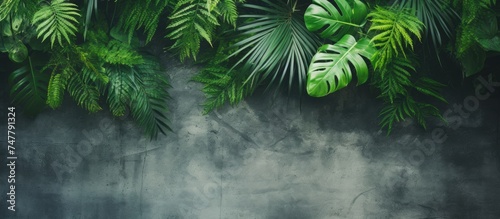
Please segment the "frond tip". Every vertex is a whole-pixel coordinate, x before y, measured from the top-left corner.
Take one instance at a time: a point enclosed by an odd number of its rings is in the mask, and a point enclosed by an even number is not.
[[[50,4],[42,6],[34,15],[31,23],[38,24],[36,29],[37,35],[37,39],[43,35],[42,42],[50,37],[51,47],[53,47],[54,42],[57,40],[62,47],[62,38],[64,38],[69,44],[71,41],[69,37],[70,35],[75,36],[75,32],[77,31],[77,27],[74,25],[79,23],[76,17],[81,16],[79,13],[78,7],[76,4],[64,2],[64,0],[53,0]]]
[[[412,35],[421,40],[421,33],[423,29],[423,23],[414,15],[407,10],[403,9],[386,9],[382,7],[377,7],[374,11],[367,15],[372,23],[369,32],[374,31],[378,33],[371,40],[379,50],[374,57],[376,61],[374,65],[376,69],[381,69],[395,57],[401,53],[404,56],[406,56],[405,51],[406,47],[413,49],[413,42]]]

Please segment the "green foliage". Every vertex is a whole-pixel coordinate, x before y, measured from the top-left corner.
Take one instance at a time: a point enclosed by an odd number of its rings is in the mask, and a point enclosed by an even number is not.
[[[384,106],[380,113],[381,120],[380,124],[382,128],[387,128],[387,134],[391,133],[394,122],[400,122],[408,118],[414,118],[422,126],[426,129],[426,118],[433,116],[441,118],[439,111],[436,107],[431,104],[420,102],[415,100],[412,93],[418,92],[425,95],[435,98],[446,103],[446,101],[439,91],[444,85],[428,77],[421,77],[414,81],[412,81],[413,76],[412,73],[415,73],[414,60],[398,56],[396,56],[391,62],[387,64],[385,68],[377,71],[372,82],[381,92],[379,96],[384,102]]]
[[[116,65],[111,65],[106,68],[110,81],[107,94],[107,101],[109,105],[110,110],[114,116],[121,116],[125,115],[130,98],[133,96],[134,82],[134,76],[132,73],[132,67],[128,66]]]
[[[122,65],[133,66],[138,64],[142,64],[144,61],[141,55],[137,51],[133,50],[131,46],[117,40],[111,39],[105,47],[100,47],[97,43],[98,49],[97,47],[95,51],[97,55],[104,60],[104,62],[112,64],[118,64]]]
[[[174,9],[169,18],[171,21],[167,28],[170,32],[165,37],[175,41],[175,42],[170,48],[179,52],[180,59],[183,60],[191,57],[195,59],[199,51],[202,38],[211,45],[215,35],[216,27],[222,23],[218,20],[221,20],[236,27],[236,20],[238,16],[238,13],[236,5],[239,2],[244,2],[244,0],[178,0]]]
[[[313,0],[313,2],[307,9],[304,16],[307,29],[311,31],[321,31],[320,35],[322,38],[326,38],[334,40],[338,40],[346,34],[352,34],[366,22],[367,8],[365,4],[358,0],[351,1],[341,0],[335,0],[336,6],[335,6],[326,0]]]
[[[20,68],[12,72],[9,77],[10,91],[11,98],[14,104],[23,106],[26,113],[30,115],[35,115],[42,110],[46,100],[47,92],[48,76],[42,72],[36,70],[37,68],[33,64],[30,57],[28,57],[28,63]]]
[[[85,40],[86,38],[87,32],[91,22],[92,12],[96,12],[95,13],[97,16],[98,8],[98,0],[87,0],[87,6],[85,20],[85,24],[83,36]]]
[[[463,67],[463,74],[467,77],[475,74],[482,70],[487,56],[486,51],[500,51],[500,35],[498,29],[498,20],[494,11],[490,8],[496,2],[492,1],[477,1],[465,0],[460,2],[462,10],[461,13],[462,19],[457,32],[454,48],[454,53],[456,57],[461,63]]]
[[[33,18],[32,23],[37,24],[36,32],[39,39],[43,34],[42,42],[46,40],[49,36],[51,43],[51,48],[56,40],[62,47],[62,38],[64,38],[68,43],[72,43],[68,36],[73,35],[74,37],[77,30],[76,24],[78,24],[76,17],[80,16],[78,8],[76,4],[64,2],[64,0],[52,0],[51,3],[43,6],[34,14]]]
[[[161,14],[166,7],[170,0],[146,0],[142,1],[132,0],[123,0],[118,2],[122,7],[121,14],[124,16],[120,16],[118,22],[117,27],[127,34],[129,43],[130,43],[133,37],[135,31],[143,27],[146,34],[146,42],[149,42],[155,34]]]
[[[231,58],[236,58],[235,64],[230,68],[243,72],[248,76],[247,81],[254,81],[259,82],[270,77],[271,83],[277,82],[280,87],[286,80],[288,84],[290,90],[297,83],[299,91],[303,90],[303,86],[306,79],[307,67],[316,49],[320,45],[316,36],[309,32],[304,25],[303,15],[297,11],[293,2],[286,3],[282,1],[275,3],[266,0],[262,0],[263,5],[245,4],[244,7],[256,11],[251,14],[240,15],[240,18],[246,19],[244,23],[236,29],[238,33],[236,38],[241,39],[234,44],[234,48],[239,48],[228,57]]]
[[[219,23],[217,18],[219,14],[219,10],[214,10],[210,11],[205,0],[180,0],[177,4],[172,15],[170,15],[171,22],[166,28],[172,31],[165,36],[175,41],[171,48],[179,50],[181,60],[191,57],[196,58],[196,54],[199,52],[201,37],[211,44],[215,28]]]
[[[411,118],[416,120],[420,125],[426,128],[426,119],[431,116],[437,117],[441,117],[439,109],[432,105],[431,104],[415,101],[411,95],[407,95],[396,99],[394,103],[385,105],[380,114],[381,120],[380,124],[382,128],[387,128],[387,134],[391,133],[394,123],[403,121],[407,118]]]
[[[80,106],[92,113],[102,110],[98,102],[100,98],[100,94],[98,89],[92,81],[88,79],[83,78],[82,74],[75,74],[70,78],[68,82],[67,89],[69,93],[77,103]]]
[[[445,38],[450,38],[452,34],[452,29],[454,20],[458,17],[456,13],[452,8],[450,3],[444,0],[396,0],[393,5],[398,6],[401,8],[408,8],[414,10],[419,20],[423,22],[425,27],[424,29],[426,37],[429,37],[432,42],[435,49],[437,50],[442,44]]]
[[[358,83],[359,84],[365,83],[368,78],[368,66],[363,58],[370,59],[376,51],[370,44],[369,39],[363,38],[356,42],[356,39],[350,35],[346,35],[334,45],[327,44],[320,47],[318,52],[313,58],[308,72],[307,89],[308,94],[315,97],[319,97],[327,95],[336,91],[348,85],[352,79],[353,72],[357,73]]]
[[[47,97],[46,104],[53,109],[55,109],[59,107],[62,103],[63,102],[64,94],[66,90],[68,82],[69,77],[70,79],[71,74],[68,69],[62,69],[54,68],[49,81],[47,93]]]
[[[413,50],[413,42],[412,35],[417,37],[420,41],[423,24],[416,16],[410,14],[409,10],[386,9],[378,6],[374,11],[369,14],[368,17],[372,23],[368,32],[375,31],[378,33],[371,39],[378,50],[374,58],[375,62],[374,65],[376,69],[382,69],[395,57],[400,53],[404,56],[406,56],[405,49],[408,45]]]
[[[218,4],[218,8],[224,21],[229,24],[230,24],[234,27],[236,27],[236,23],[238,16],[238,12],[236,3],[239,2],[244,2],[244,0],[215,0],[211,1],[213,5],[214,2],[221,2]],[[210,9],[214,11],[215,8]]]
[[[20,2],[21,4],[21,0],[4,0],[0,5],[0,21],[4,20],[9,16],[11,12],[17,12],[17,10],[19,7]]]
[[[373,83],[381,92],[380,97],[384,97],[388,102],[392,104],[396,98],[400,96],[404,96],[408,94],[407,87],[411,86],[411,72],[415,72],[415,68],[413,66],[412,60],[399,56],[388,63],[385,68],[378,71],[374,75]]]
[[[146,133],[148,135],[152,138],[156,138],[159,132],[166,135],[167,130],[171,130],[168,124],[168,120],[167,115],[169,111],[168,109],[167,102],[170,97],[166,89],[169,85],[168,81],[161,71],[160,65],[151,58],[146,58],[144,63],[135,66],[133,70],[135,81],[134,93],[131,97],[130,104],[130,109],[133,117]]]
[[[244,75],[238,74],[235,70],[231,70],[221,65],[212,65],[205,68],[197,75],[192,80],[205,84],[204,85],[203,91],[207,97],[207,99],[204,104],[204,114],[206,114],[225,105],[228,101],[230,105],[235,105],[242,101],[247,96],[253,92],[254,88],[253,83],[244,83],[245,79]]]

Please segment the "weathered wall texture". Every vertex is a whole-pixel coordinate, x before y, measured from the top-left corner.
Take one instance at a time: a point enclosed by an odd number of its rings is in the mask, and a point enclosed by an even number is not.
[[[195,66],[166,61],[172,84],[171,119],[174,132],[153,142],[144,139],[129,119],[112,118],[109,113],[103,112],[91,115],[74,105],[69,98],[61,109],[53,111],[48,110],[34,120],[17,116],[17,154],[16,214],[6,211],[6,122],[0,122],[2,200],[0,206],[1,218],[28,218],[47,219],[70,218],[166,218],[170,219],[193,218],[260,218],[264,219],[355,218],[500,218],[500,159],[498,137],[498,99],[480,100],[480,107],[461,120],[460,127],[439,129],[436,122],[426,132],[408,122],[398,126],[390,137],[379,131],[376,118],[380,106],[360,90],[346,90],[322,100],[305,98],[302,102],[277,95],[275,99],[270,94],[257,94],[234,108],[229,107],[203,116],[201,104],[204,98],[199,85],[188,80],[198,70]],[[464,97],[451,98],[449,108],[463,103]],[[2,114],[6,114],[7,101],[3,99],[0,107]],[[457,120],[457,113],[450,113]]]

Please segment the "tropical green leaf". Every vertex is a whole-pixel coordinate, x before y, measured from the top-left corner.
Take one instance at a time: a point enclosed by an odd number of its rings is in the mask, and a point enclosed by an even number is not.
[[[387,134],[390,134],[393,128],[394,123],[403,121],[407,118],[415,119],[425,130],[427,128],[426,123],[426,119],[431,116],[436,117],[442,118],[439,110],[434,106],[430,104],[424,103],[419,102],[414,100],[412,96],[408,95],[397,99],[392,103],[386,103],[380,113],[380,117],[381,119],[380,123],[381,127],[387,129]]]
[[[303,19],[303,15],[294,9],[295,5],[291,1],[287,3],[281,1],[274,3],[267,0],[263,0],[261,5],[248,4],[242,5],[249,10],[254,10],[255,12],[248,14],[240,15],[240,17],[247,20],[236,29],[238,33],[237,38],[242,39],[234,44],[234,48],[239,48],[228,57],[230,58],[235,57],[237,60],[231,69],[237,69],[247,75],[248,75],[247,82],[258,83],[265,79],[270,79],[271,83],[277,82],[280,87],[283,83],[287,83],[290,90],[296,84],[301,92],[303,89],[307,76],[307,67],[317,48],[320,44],[317,37],[306,29]]]
[[[238,12],[236,3],[237,1],[235,0],[221,0],[218,5],[218,9],[225,22],[234,26],[235,28],[236,26],[236,21],[238,17]],[[242,2],[241,0],[237,0],[239,1],[237,2]]]
[[[439,89],[440,89],[446,86],[445,85],[427,77],[421,77],[414,83],[413,84],[413,88],[414,88],[418,91],[424,94],[435,98],[445,103],[447,103],[446,99],[440,94]]]
[[[87,0],[87,5],[85,21],[84,33],[83,36],[85,41],[87,33],[87,32],[90,25],[92,14],[93,11],[96,16],[97,16],[98,10],[98,0]]]
[[[135,88],[135,82],[134,75],[132,71],[132,67],[128,66],[120,65],[107,65],[106,68],[108,77],[110,81],[108,85],[107,100],[110,110],[114,116],[124,116],[127,110],[127,107],[134,92]]]
[[[204,85],[203,91],[207,98],[204,104],[204,109],[203,113],[207,114],[213,110],[221,107],[228,103],[231,105],[235,105],[243,100],[247,96],[253,92],[255,87],[252,86],[251,83],[244,83],[246,77],[235,70],[231,70],[219,64],[220,65],[212,65],[205,68],[192,79]]]
[[[1,2],[0,7],[0,21],[5,20],[11,13],[12,12],[17,12],[17,9],[20,8],[19,6],[22,1],[20,0],[5,0]]]
[[[35,115],[41,111],[44,107],[47,93],[47,88],[49,79],[49,75],[45,74],[42,72],[36,71],[37,68],[32,64],[30,56],[28,58],[29,62],[27,66],[24,66],[12,72],[9,77],[10,91],[10,95],[14,104],[18,105],[23,106],[25,112],[31,115]]]
[[[334,40],[335,41],[347,34],[352,34],[364,24],[368,11],[365,4],[358,0],[351,1],[343,0],[335,0],[335,5],[326,0],[313,0],[313,2],[307,9],[304,16],[306,27],[311,31],[320,31],[321,37]]]
[[[32,23],[37,24],[36,32],[38,38],[42,37],[42,41],[46,41],[45,40],[50,37],[51,48],[56,40],[62,47],[62,38],[64,38],[69,44],[71,41],[69,37],[71,35],[75,36],[75,32],[77,31],[77,27],[74,25],[78,24],[78,20],[75,18],[80,16],[77,4],[68,3],[63,0],[52,0],[49,5],[44,5],[34,14],[33,18]]]
[[[171,21],[167,28],[171,32],[164,36],[176,42],[170,47],[179,51],[181,60],[191,57],[196,58],[197,53],[199,52],[200,44],[202,38],[211,44],[215,29],[219,24],[217,17],[221,14],[218,10],[208,10],[206,0],[192,0],[190,1],[179,1],[169,18]]]
[[[166,89],[170,86],[166,78],[162,73],[159,63],[150,58],[146,58],[144,63],[135,66],[133,71],[136,82],[135,91],[130,100],[130,109],[133,117],[138,123],[152,139],[157,138],[159,132],[166,135],[166,131],[171,130],[169,126],[169,121],[167,116],[169,111],[167,103],[170,97]]]
[[[144,61],[141,55],[128,44],[117,40],[112,39],[107,44],[103,44],[97,43],[91,44],[89,50],[93,52],[106,63],[124,65],[130,66],[130,67],[138,64],[142,64]]]
[[[369,32],[378,32],[371,40],[378,49],[378,50],[373,59],[375,69],[383,69],[392,59],[400,54],[406,57],[405,50],[408,46],[413,50],[413,41],[412,36],[416,36],[420,41],[423,24],[416,16],[410,14],[409,10],[399,9],[386,9],[378,6],[375,10],[368,15],[369,18],[372,23],[371,27],[369,28]]]
[[[128,35],[128,42],[130,43],[136,30],[143,28],[146,35],[146,42],[151,41],[157,29],[161,14],[169,3],[169,0],[143,0],[139,1],[135,0],[122,0],[118,2],[121,7],[121,14],[124,16],[120,16],[118,20],[117,27]]]
[[[99,105],[100,93],[97,87],[89,80],[85,80],[82,76],[82,74],[75,74],[69,80],[67,89],[70,95],[77,103],[80,106],[92,113],[102,110],[101,106]]]
[[[434,48],[439,48],[442,44],[444,39],[451,37],[454,31],[452,30],[453,26],[453,22],[459,18],[458,14],[453,10],[449,1],[441,0],[397,0],[392,4],[401,8],[408,8],[414,10],[419,20],[423,22],[425,29],[424,27],[425,36],[430,38],[433,44]]]
[[[357,42],[353,36],[349,35],[346,35],[334,45],[327,44],[320,47],[318,53],[313,57],[308,71],[307,90],[308,94],[315,97],[325,96],[338,90],[348,85],[352,79],[352,75],[356,72],[358,80],[358,85],[364,83],[368,78],[368,74],[369,68],[364,58],[369,60],[377,50],[370,44],[370,40],[366,38],[362,38]]]
[[[379,97],[381,97],[385,100],[388,100],[389,103],[393,103],[396,98],[400,96],[404,96],[408,94],[407,88],[412,85],[411,78],[411,73],[416,71],[413,65],[412,60],[399,56],[393,59],[389,64],[387,64],[386,68],[376,71],[374,79],[374,84],[377,86],[381,93]]]
[[[47,97],[46,104],[53,109],[57,108],[62,104],[65,92],[67,87],[68,81],[72,75],[71,70],[70,70],[66,68],[58,69],[59,68],[54,68],[48,85]]]

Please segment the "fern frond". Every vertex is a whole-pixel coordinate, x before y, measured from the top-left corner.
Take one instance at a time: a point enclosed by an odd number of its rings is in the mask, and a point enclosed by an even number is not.
[[[126,114],[127,106],[133,93],[135,85],[134,78],[132,71],[132,67],[128,66],[118,65],[107,65],[106,67],[108,76],[110,80],[108,87],[108,91],[107,100],[111,113],[115,116],[122,116]]]
[[[92,113],[102,110],[101,106],[99,104],[100,94],[98,88],[88,80],[84,80],[81,74],[76,74],[69,80],[67,89],[70,95],[77,103],[80,106]]]
[[[409,109],[414,109],[413,102],[413,98],[398,98],[396,102],[390,103],[385,103],[379,115],[381,119],[379,124],[383,130],[385,127],[387,130],[387,134],[390,134],[394,123],[404,121],[405,117],[411,117],[412,113],[406,113],[411,111]],[[405,112],[404,108],[406,108],[406,112]]]
[[[126,16],[121,16],[118,22],[117,27],[127,33],[128,37],[128,41],[130,44],[135,31],[143,27],[146,34],[146,43],[150,41],[153,37],[156,31],[161,14],[165,8],[168,4],[169,0],[147,0],[143,1],[129,0],[121,1],[119,2],[122,7],[121,14]]]
[[[414,88],[421,93],[435,98],[445,103],[447,103],[446,99],[440,94],[439,89],[440,89],[446,86],[445,85],[427,77],[421,77],[414,83],[413,84],[413,88]]]
[[[402,55],[406,57],[405,50],[408,46],[413,50],[413,43],[412,36],[416,36],[421,41],[421,32],[424,24],[414,15],[410,14],[409,10],[401,9],[386,9],[378,6],[374,11],[367,15],[372,23],[369,32],[374,31],[378,33],[372,38],[372,41],[379,50],[374,56],[375,63],[374,65],[376,69],[381,69],[395,57],[401,53]]]
[[[166,29],[172,31],[165,36],[166,37],[176,42],[171,47],[171,48],[179,51],[179,55],[181,60],[192,57],[195,59],[200,47],[200,43],[202,38],[211,44],[214,33],[215,27],[219,25],[217,18],[221,13],[217,10],[211,10],[207,9],[206,1],[200,0],[196,0],[192,1],[179,1],[179,2],[170,17],[171,22]]]
[[[42,6],[34,15],[33,18],[32,23],[37,24],[36,32],[39,39],[42,35],[42,42],[50,37],[51,47],[53,47],[54,42],[57,40],[62,47],[62,38],[64,38],[68,43],[72,43],[69,37],[70,35],[75,36],[75,31],[76,33],[78,27],[74,26],[80,22],[75,18],[80,16],[78,8],[76,4],[64,2],[64,0],[53,0],[50,4]]]
[[[165,135],[167,131],[172,129],[168,126],[169,121],[167,117],[168,111],[169,113],[167,102],[170,97],[166,89],[170,86],[165,76],[162,74],[159,63],[150,58],[146,58],[144,64],[136,65],[133,69],[133,73],[135,74],[136,84],[135,89],[130,101],[130,109],[133,117],[136,121],[153,140],[161,133]]]
[[[422,127],[426,128],[426,119],[432,116],[441,118],[439,111],[434,105],[427,103],[416,101],[411,94],[415,91],[435,98],[446,103],[445,98],[441,95],[439,91],[444,85],[430,78],[424,76],[419,78],[413,82],[412,79],[415,76],[411,74],[415,72],[415,63],[413,59],[409,59],[399,56],[394,58],[391,62],[387,64],[385,69],[377,70],[374,79],[374,84],[381,92],[380,97],[384,102],[384,106],[379,115],[381,119],[380,124],[382,128],[386,128],[389,135],[395,122],[400,122],[408,118],[414,118]]]
[[[238,17],[238,12],[236,4],[236,0],[221,0],[223,1],[218,4],[218,9],[224,21],[225,22],[231,25],[233,25],[233,27],[236,27],[236,21]]]
[[[204,86],[203,91],[208,99],[203,103],[204,109],[203,113],[206,114],[225,105],[227,103],[233,106],[240,102],[254,91],[254,88],[251,83],[244,84],[245,77],[239,74],[235,70],[231,70],[221,65],[213,65],[203,69],[200,73],[193,77],[193,80],[202,83]]]
[[[65,92],[68,84],[68,80],[73,76],[72,71],[66,67],[66,68],[62,67],[62,69],[58,69],[57,67],[53,69],[51,77],[48,86],[47,97],[46,104],[53,109],[57,108],[62,104]]]
[[[417,17],[424,23],[425,27],[424,31],[426,36],[429,37],[433,44],[436,49],[441,46],[444,39],[452,36],[452,28],[454,20],[459,18],[455,11],[453,10],[449,1],[441,0],[398,0],[393,3],[393,5],[398,5],[399,8],[407,8],[411,9],[415,11]]]
[[[206,8],[210,11],[214,10],[217,6],[220,1],[221,0],[207,0],[206,3]]]
[[[126,65],[130,67],[134,65],[141,64],[144,62],[141,55],[129,45],[120,41],[112,39],[106,45],[98,44],[91,44],[89,50],[93,51],[100,58],[105,62],[111,64]]]
[[[411,59],[407,59],[400,56],[394,58],[391,62],[386,65],[386,68],[376,71],[374,79],[374,83],[378,88],[381,92],[380,97],[389,100],[389,103],[394,103],[394,101],[399,95],[403,96],[407,94],[407,87],[412,86],[411,77],[411,72],[416,72]]]

